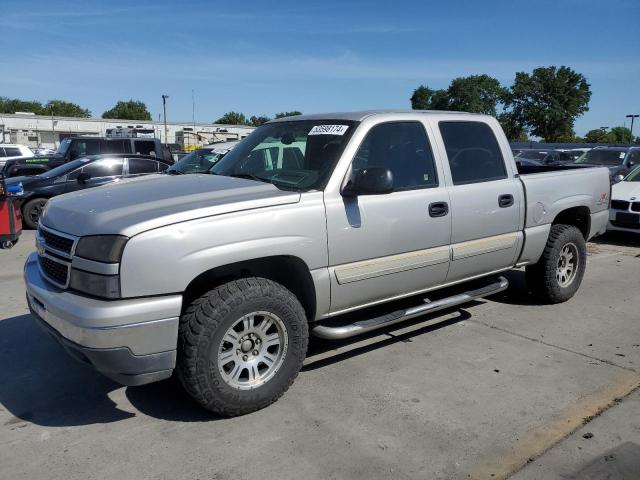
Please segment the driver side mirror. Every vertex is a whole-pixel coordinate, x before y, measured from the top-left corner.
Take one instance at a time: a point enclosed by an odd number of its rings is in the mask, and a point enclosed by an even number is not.
[[[617,183],[621,182],[624,178],[625,177],[621,174],[618,174],[613,177],[613,183]]]
[[[393,176],[391,172],[388,168],[380,167],[370,167],[356,170],[352,174],[351,178],[343,188],[341,193],[345,197],[356,197],[360,195],[368,195],[387,194],[393,192]]]
[[[85,184],[91,177],[92,176],[88,173],[86,172],[82,172],[78,175],[77,180],[77,182],[80,184]]]

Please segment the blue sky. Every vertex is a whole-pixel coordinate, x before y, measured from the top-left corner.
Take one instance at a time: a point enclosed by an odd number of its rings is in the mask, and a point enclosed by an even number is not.
[[[640,113],[640,0],[439,1],[401,0],[379,2],[323,0],[319,2],[278,0],[233,2],[195,1],[143,1],[129,2],[0,0],[0,33],[3,66],[0,75],[0,95],[45,101],[55,97],[79,103],[98,117],[118,100],[131,98],[145,101],[155,119],[161,111],[161,94],[168,94],[168,119],[179,121],[191,120],[191,91],[195,91],[197,121],[211,122],[228,110],[270,116],[279,111],[300,110],[306,113],[377,108],[409,108],[412,89],[421,84],[443,89],[457,76],[487,73],[510,86],[517,71],[530,71],[537,66],[567,65],[584,74],[592,86],[590,110],[576,122],[576,131],[583,135],[588,129],[622,124],[626,113]]]

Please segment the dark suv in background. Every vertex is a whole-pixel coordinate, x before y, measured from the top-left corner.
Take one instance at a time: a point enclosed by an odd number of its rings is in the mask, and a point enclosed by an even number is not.
[[[25,226],[32,228],[36,228],[39,217],[48,200],[57,195],[99,186],[118,181],[122,179],[166,171],[169,167],[168,163],[151,156],[113,154],[115,155],[100,155],[88,156],[71,161],[38,175],[13,177],[5,180],[7,185],[21,185],[24,192],[21,197],[20,206]]]
[[[36,156],[7,162],[4,170],[6,177],[40,174],[76,159],[90,155],[121,154],[147,155],[168,164],[174,163],[171,153],[167,147],[163,146],[159,140],[154,138],[124,138],[90,137],[80,136],[82,137],[69,137],[62,140],[55,154],[50,156]]]

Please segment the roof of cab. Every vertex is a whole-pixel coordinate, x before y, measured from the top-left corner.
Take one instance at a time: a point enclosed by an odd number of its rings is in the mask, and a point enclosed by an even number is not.
[[[374,115],[387,114],[459,114],[480,115],[482,114],[470,114],[466,112],[452,111],[426,110],[411,110],[394,109],[390,110],[372,110],[349,112],[337,112],[329,113],[309,114],[286,117],[272,120],[269,122],[275,122],[295,120],[325,120],[329,119],[334,120],[362,121],[366,118]]]

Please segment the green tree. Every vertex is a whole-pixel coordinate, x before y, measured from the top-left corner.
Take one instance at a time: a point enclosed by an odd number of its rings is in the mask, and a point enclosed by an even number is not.
[[[214,123],[220,124],[229,125],[247,125],[249,124],[244,114],[237,112],[232,111],[226,113]]]
[[[31,112],[37,114],[43,114],[43,107],[41,103],[37,101],[26,101],[18,99],[13,99],[6,97],[0,97],[0,113],[13,114],[16,112]]]
[[[517,117],[510,112],[502,112],[497,118],[502,127],[503,130],[509,141],[514,142],[524,142],[529,140],[525,126],[520,121]]]
[[[627,144],[632,143],[631,133],[630,129],[622,126],[618,126],[612,128],[609,133],[612,143],[622,143]]]
[[[117,119],[136,120],[151,121],[151,115],[144,102],[131,100],[127,101],[118,101],[114,107],[106,111],[102,114],[102,118],[109,119]]]
[[[289,112],[281,112],[276,114],[275,117],[276,119],[281,118],[292,116],[295,116],[302,115],[302,112],[298,111],[291,111]]]
[[[591,95],[590,86],[583,75],[565,66],[558,67],[553,66],[536,68],[531,74],[517,71],[515,80],[506,99],[506,105],[516,122],[523,125],[535,136],[543,138],[546,142],[554,142],[573,134],[573,126],[576,118],[586,112]]]
[[[585,142],[590,143],[608,143],[610,139],[609,134],[605,130],[601,129],[592,129],[586,133],[584,138]]]
[[[249,124],[252,126],[256,127],[261,125],[271,120],[272,119],[266,116],[251,116],[249,120]]]
[[[84,109],[77,104],[60,100],[50,100],[43,107],[43,113],[49,115],[67,117],[80,117],[85,118],[90,117],[91,113],[88,109]]]
[[[483,74],[457,78],[452,81],[447,91],[448,101],[448,110],[472,112],[473,113],[482,113],[496,116],[497,104],[503,102],[507,94],[507,90],[501,86],[498,80],[487,75]]]
[[[434,90],[426,86],[422,85],[414,90],[411,100],[412,109],[417,110],[449,110],[449,101],[448,92],[442,89]]]

